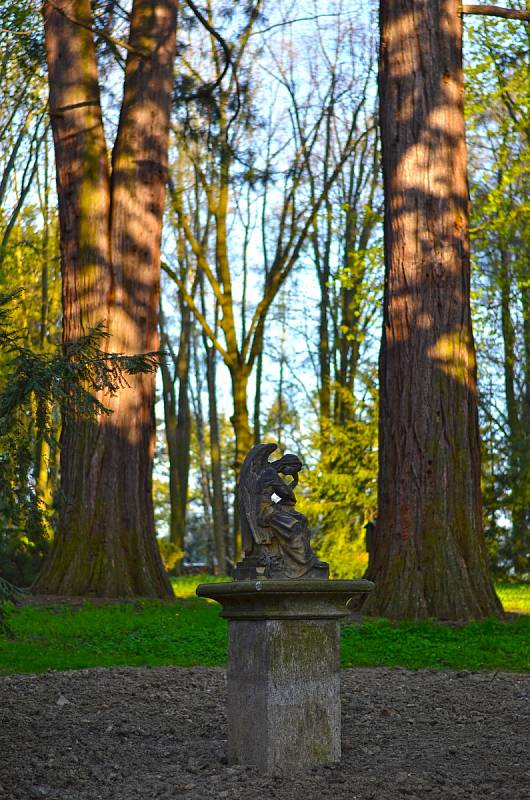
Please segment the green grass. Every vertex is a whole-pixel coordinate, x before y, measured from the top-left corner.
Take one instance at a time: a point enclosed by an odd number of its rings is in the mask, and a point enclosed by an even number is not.
[[[177,579],[174,584],[177,603],[146,601],[97,606],[89,604],[76,608],[65,606],[22,606],[14,611],[10,621],[14,638],[0,638],[0,673],[34,672],[99,666],[126,665],[135,666],[190,665],[223,666],[226,662],[226,622],[219,617],[217,603],[194,598],[195,586],[204,576]],[[386,620],[367,621],[360,625],[345,626],[342,630],[342,662],[344,666],[398,666],[407,668],[498,669],[530,672],[530,616],[522,616],[511,622],[489,620],[460,627],[451,627],[428,622],[392,624]],[[528,586],[504,585],[501,590],[504,601],[515,610],[529,610],[530,592]]]
[[[27,606],[17,609],[9,620],[14,638],[0,638],[0,672],[24,672],[114,665],[147,666],[171,665],[188,666],[199,664],[208,665],[223,664],[226,657],[226,624],[220,619],[216,608],[209,603],[198,600],[171,603],[147,601],[99,606],[86,605],[76,608],[62,606],[44,607]]]
[[[229,578],[210,575],[208,574],[200,574],[202,575],[186,576],[175,578],[171,578],[171,581],[175,595],[179,599],[196,598],[195,589],[201,583],[211,583],[226,582],[230,580]]]
[[[521,617],[515,622],[507,623],[491,619],[455,628],[426,622],[405,622],[395,625],[386,620],[377,620],[355,626],[348,626],[342,629],[342,666],[398,666],[411,669],[422,668],[444,668],[470,670],[492,669],[514,671],[530,671],[530,617]]]

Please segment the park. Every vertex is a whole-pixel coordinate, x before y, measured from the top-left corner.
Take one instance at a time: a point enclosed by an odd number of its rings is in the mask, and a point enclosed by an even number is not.
[[[530,229],[527,218],[530,165],[530,1],[512,0],[468,5],[452,0],[251,0],[100,0],[3,0],[0,4],[0,560],[0,797],[10,800],[281,798],[354,800],[530,798]]]

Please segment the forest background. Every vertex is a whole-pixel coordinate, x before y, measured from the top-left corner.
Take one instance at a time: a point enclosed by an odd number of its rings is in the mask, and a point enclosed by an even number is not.
[[[167,569],[178,573],[188,561],[224,573],[240,555],[234,506],[235,468],[254,441],[276,441],[281,450],[301,453],[307,466],[300,488],[300,507],[308,515],[319,554],[331,563],[335,578],[362,574],[367,563],[365,526],[374,520],[377,504],[377,372],[383,283],[382,192],[377,107],[376,8],[367,3],[361,16],[344,2],[205,3],[207,30],[187,4],[180,9],[170,137],[170,178],[163,232],[160,331],[165,356],[158,374],[157,441],[153,491],[160,548]],[[530,492],[530,229],[528,224],[530,57],[528,25],[485,18],[465,20],[466,104],[472,218],[473,318],[478,359],[484,513],[490,563],[497,576],[527,577]],[[0,376],[2,387],[0,462],[0,575],[20,586],[29,586],[39,571],[55,530],[59,493],[60,393],[23,381],[28,360],[39,354],[52,364],[61,343],[59,226],[41,18],[33,2],[1,3],[0,290],[3,300]],[[124,54],[120,36],[127,24],[127,4],[93,3],[106,133],[111,141],[116,132]]]

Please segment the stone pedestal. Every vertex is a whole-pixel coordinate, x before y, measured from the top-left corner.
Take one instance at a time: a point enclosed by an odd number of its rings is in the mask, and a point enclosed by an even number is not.
[[[347,602],[356,594],[369,592],[374,585],[368,581],[265,580],[201,585],[196,589],[198,596],[212,598],[223,605],[222,616],[229,620],[228,641],[228,759],[232,764],[252,764],[266,771],[276,768],[297,769],[340,760],[341,753],[340,732],[340,656],[339,621],[348,615]]]

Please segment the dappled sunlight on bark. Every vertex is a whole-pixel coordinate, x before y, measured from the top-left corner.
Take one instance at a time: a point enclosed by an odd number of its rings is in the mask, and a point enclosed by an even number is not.
[[[168,133],[176,27],[176,5],[170,0],[132,3],[123,100],[111,169],[103,131],[90,0],[61,0],[43,5],[50,90],[50,103],[55,144],[61,232],[61,259],[63,283],[64,343],[75,340],[103,321],[110,336],[106,343],[109,352],[135,355],[159,350],[158,321],[161,234],[167,167]],[[151,475],[154,444],[153,413],[155,378],[151,373],[130,376],[115,397],[100,399],[113,412],[87,424],[66,420],[62,433],[61,466],[61,501],[57,534],[50,557],[35,587],[36,591],[66,594],[173,596],[156,546],[151,491]]]
[[[373,555],[366,576],[375,581],[376,589],[364,604],[367,611],[393,617],[469,618],[498,613],[500,609],[488,573],[482,523],[479,438],[476,396],[476,364],[470,314],[470,274],[468,232],[468,201],[461,51],[461,20],[457,0],[381,0],[380,96],[385,196],[385,293],[383,335],[380,362],[380,435],[379,506]]]
[[[476,385],[474,377],[476,369],[476,358],[473,343],[469,338],[466,331],[462,333],[456,331],[441,335],[433,346],[426,353],[436,366],[454,380],[464,385],[472,394],[476,394]]]

